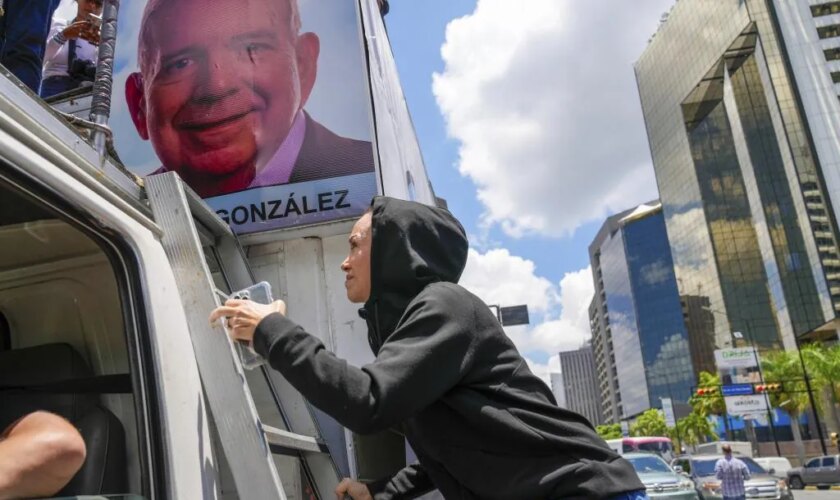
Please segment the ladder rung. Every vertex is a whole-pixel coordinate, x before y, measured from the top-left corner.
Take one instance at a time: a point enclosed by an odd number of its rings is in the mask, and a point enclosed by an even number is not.
[[[328,446],[321,440],[313,437],[293,433],[263,424],[262,426],[267,440],[270,445],[280,447],[286,449],[297,450],[306,452],[329,453]]]

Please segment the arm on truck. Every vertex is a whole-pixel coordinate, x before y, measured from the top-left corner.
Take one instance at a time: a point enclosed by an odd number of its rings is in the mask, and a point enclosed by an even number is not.
[[[253,342],[254,349],[288,380],[308,401],[354,432],[365,434],[387,429],[413,416],[434,402],[458,383],[469,369],[473,360],[473,336],[463,329],[462,322],[454,322],[446,312],[453,300],[444,292],[412,302],[405,312],[403,322],[385,341],[373,362],[362,367],[353,366],[329,352],[318,338],[307,333],[298,325],[284,316],[285,305],[278,301],[271,305],[261,305],[246,301],[231,300],[213,312],[211,322],[221,317],[228,317],[233,338]]]

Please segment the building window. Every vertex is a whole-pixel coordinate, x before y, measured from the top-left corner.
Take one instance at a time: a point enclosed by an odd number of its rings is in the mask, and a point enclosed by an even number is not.
[[[840,71],[831,72],[831,75],[833,83],[840,83]]]
[[[840,1],[832,1],[834,2],[829,2],[811,6],[812,17],[819,17],[834,14],[840,12]]]
[[[827,61],[832,61],[840,59],[840,47],[836,47],[834,48],[824,49],[824,55]]]
[[[816,28],[820,39],[834,38],[840,36],[840,25],[836,24]]]

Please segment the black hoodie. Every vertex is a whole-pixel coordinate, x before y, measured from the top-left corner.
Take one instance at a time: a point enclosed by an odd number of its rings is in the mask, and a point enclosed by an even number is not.
[[[532,373],[486,304],[456,283],[466,263],[468,244],[463,228],[448,211],[415,203],[377,196],[372,203],[371,296],[361,313],[368,323],[370,345],[377,359],[358,369],[326,350],[320,341],[280,314],[269,315],[258,326],[253,340],[256,350],[313,404],[356,433],[370,433],[397,426],[405,435],[421,462],[368,486],[375,499],[411,498],[437,487],[447,499],[504,499],[609,498],[621,493],[645,489],[631,465],[608,447],[584,417],[558,407],[548,387]]]

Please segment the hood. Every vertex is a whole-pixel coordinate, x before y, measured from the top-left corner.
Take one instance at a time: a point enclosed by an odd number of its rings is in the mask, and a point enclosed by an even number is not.
[[[369,340],[374,353],[378,353],[379,348],[395,329],[398,322],[409,303],[429,284],[440,282],[457,283],[466,264],[468,243],[465,231],[456,218],[447,210],[418,203],[386,197],[375,197],[372,202],[371,295],[360,314],[368,321],[370,332]]]

